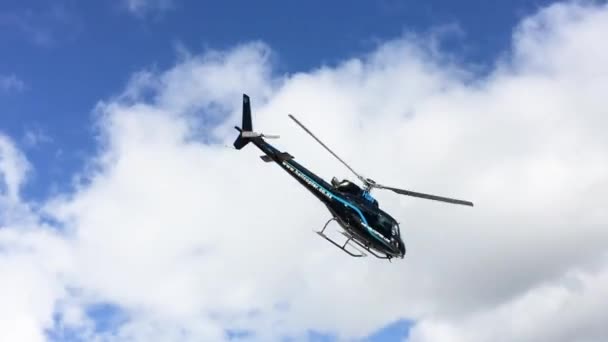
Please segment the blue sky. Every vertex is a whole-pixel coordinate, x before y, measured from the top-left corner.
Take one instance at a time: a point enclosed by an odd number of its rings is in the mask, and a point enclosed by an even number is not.
[[[37,171],[24,190],[25,195],[45,196],[65,186],[70,174],[80,167],[84,157],[94,149],[90,113],[97,102],[120,92],[133,72],[148,68],[164,69],[175,63],[178,47],[182,46],[193,52],[200,52],[206,49],[221,49],[252,40],[262,40],[271,46],[277,57],[277,71],[284,72],[306,71],[324,64],[331,64],[351,56],[370,51],[380,42],[398,37],[404,32],[428,32],[433,30],[449,28],[453,31],[444,42],[444,48],[466,62],[478,65],[481,71],[509,47],[511,31],[518,20],[549,2],[524,0],[491,2],[479,1],[334,1],[329,5],[323,1],[269,1],[255,6],[232,0],[218,2],[175,1],[169,9],[151,8],[140,13],[131,13],[121,1],[105,2],[56,1],[51,4],[46,1],[3,1],[0,5],[0,40],[5,48],[0,58],[0,75],[15,77],[23,83],[23,88],[0,91],[1,107],[0,128],[18,141],[24,141],[27,131],[43,136],[37,148],[29,148],[28,154]]]
[[[399,37],[405,32],[429,32],[435,30],[447,30],[448,36],[441,48],[483,73],[497,58],[509,49],[513,27],[524,17],[553,1],[508,0],[500,1],[403,1],[391,0],[369,1],[262,1],[255,6],[248,2],[230,0],[214,2],[204,1],[174,1],[169,8],[151,8],[135,13],[119,1],[54,1],[9,1],[0,3],[0,42],[3,48],[0,57],[0,106],[0,131],[13,138],[26,153],[35,171],[24,191],[24,197],[37,202],[57,192],[64,191],[73,175],[83,167],[83,162],[96,149],[92,113],[97,102],[120,93],[133,73],[148,68],[163,70],[175,64],[181,46],[196,54],[210,49],[225,49],[240,43],[257,40],[267,43],[276,54],[276,72],[291,73],[310,70],[325,64],[334,64],[346,58],[370,51],[381,42]],[[391,324],[371,336],[369,341],[390,341],[405,337],[409,323],[405,320]],[[115,310],[99,309],[91,316],[105,323]],[[317,341],[333,340],[329,336],[313,331],[311,339]]]

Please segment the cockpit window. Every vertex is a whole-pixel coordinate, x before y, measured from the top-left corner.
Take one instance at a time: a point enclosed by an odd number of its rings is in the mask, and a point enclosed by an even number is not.
[[[368,219],[370,225],[377,229],[379,229],[385,234],[393,234],[394,227],[395,223],[393,219],[380,212],[380,213],[369,212],[366,216]]]
[[[396,235],[392,233],[397,224],[395,220],[387,214],[380,210],[375,210],[370,208],[362,207],[361,206],[361,210],[369,226],[387,236]],[[398,230],[398,226],[395,228]]]
[[[392,230],[394,223],[394,222],[387,217],[381,214],[379,215],[378,216],[378,221],[379,225],[383,227],[385,230],[385,231],[389,232]]]

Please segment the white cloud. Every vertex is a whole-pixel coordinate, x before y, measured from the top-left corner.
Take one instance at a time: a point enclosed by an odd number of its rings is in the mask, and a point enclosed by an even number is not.
[[[0,196],[8,198],[12,200],[17,200],[19,196],[19,190],[30,168],[30,166],[25,156],[20,152],[9,138],[0,133]]]
[[[9,74],[11,75],[0,75],[0,91],[7,92],[17,91],[17,92],[21,91],[25,89],[25,83],[19,78],[15,75],[13,74]]]
[[[124,0],[128,10],[132,13],[136,15],[142,15],[151,11],[164,11],[173,8],[174,4],[173,0]]]
[[[602,341],[606,339],[605,317],[608,315],[608,311],[603,303],[608,296],[608,272],[606,268],[606,257],[600,259],[603,265],[600,269],[590,270],[579,270],[568,272],[559,278],[533,288],[498,306],[469,315],[462,319],[435,319],[423,320],[409,337],[409,341],[513,341]]]
[[[29,163],[8,137],[0,135],[0,273],[3,277],[0,286],[0,340],[44,341],[44,327],[52,327],[52,317],[57,301],[64,296],[65,288],[64,277],[72,260],[67,247],[68,242],[56,234],[51,227],[41,224],[29,206],[21,201],[19,192],[30,168]]]
[[[36,229],[23,224],[0,226],[0,271],[2,275],[2,281],[0,285],[0,300],[3,304],[0,308],[0,336],[2,340],[37,341],[44,341],[44,328],[51,328],[53,324],[52,317],[58,300],[65,296],[64,277],[73,259],[67,252],[69,251],[64,240],[48,230]]]
[[[302,335],[306,329],[331,330],[345,336],[361,336],[402,317],[417,320],[410,339],[415,341],[538,340],[592,340],[608,335],[601,321],[606,296],[608,221],[603,199],[608,191],[608,160],[604,88],[608,81],[607,50],[602,43],[608,31],[608,10],[605,6],[554,5],[523,22],[515,32],[512,51],[488,77],[473,79],[460,65],[446,65],[442,56],[409,38],[388,42],[365,58],[349,60],[340,65],[292,75],[274,75],[271,52],[261,42],[203,56],[187,56],[167,72],[143,72],[135,76],[122,96],[102,102],[97,109],[101,152],[87,168],[86,181],[75,192],[55,198],[44,208],[64,225],[61,235],[8,223],[0,241],[1,261],[23,282],[11,286],[11,311],[23,313],[21,323],[12,325],[15,336],[49,327],[52,309],[72,308],[74,324],[86,327],[87,334],[95,334],[79,313],[88,303],[109,302],[122,307],[130,321],[101,337],[138,340],[219,340],[226,327],[256,331],[258,340],[272,340],[281,334]],[[240,92],[252,94],[255,129],[283,135],[277,144],[324,177],[353,177],[284,116],[292,112],[358,170],[382,183],[473,200],[476,208],[464,208],[376,192],[382,207],[400,219],[408,253],[405,260],[391,263],[350,259],[311,232],[328,218],[325,208],[277,167],[261,162],[253,146],[238,152],[221,147],[233,141],[240,118]],[[1,167],[9,193],[18,193],[23,167]],[[31,228],[39,216],[26,208],[22,210]],[[24,300],[31,293],[43,293],[35,306]],[[8,165],[17,165],[17,152],[11,152]],[[14,253],[11,246],[32,246]]]

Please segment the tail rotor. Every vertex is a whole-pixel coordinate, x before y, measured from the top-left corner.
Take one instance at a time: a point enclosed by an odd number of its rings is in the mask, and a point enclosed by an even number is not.
[[[249,96],[243,93],[242,125],[241,129],[235,125],[235,129],[240,132],[233,144],[234,148],[238,150],[242,149],[245,146],[252,140],[258,138],[264,138],[275,139],[280,137],[277,135],[267,135],[253,131],[252,122],[250,100]]]

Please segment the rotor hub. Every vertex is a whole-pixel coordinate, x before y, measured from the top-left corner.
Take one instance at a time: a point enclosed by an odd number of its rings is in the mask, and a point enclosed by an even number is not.
[[[371,178],[367,178],[361,177],[362,182],[363,181],[366,191],[369,191],[375,187],[377,183],[373,180]]]

